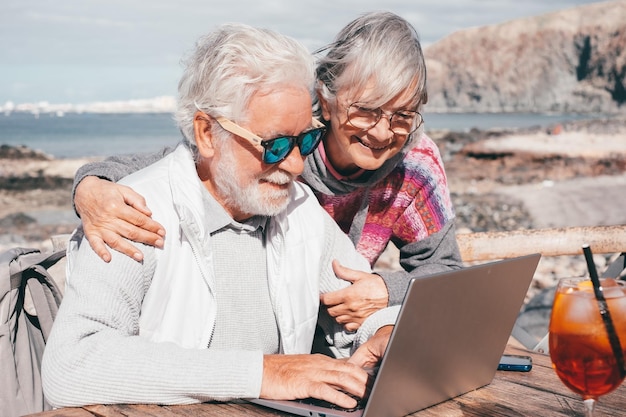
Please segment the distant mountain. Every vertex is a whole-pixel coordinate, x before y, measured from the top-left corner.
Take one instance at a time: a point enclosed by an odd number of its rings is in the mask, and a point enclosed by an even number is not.
[[[539,16],[514,20],[500,24],[458,31],[424,49],[427,64],[429,101],[426,107],[427,111],[472,112],[619,112],[626,113],[626,0],[590,4]]]

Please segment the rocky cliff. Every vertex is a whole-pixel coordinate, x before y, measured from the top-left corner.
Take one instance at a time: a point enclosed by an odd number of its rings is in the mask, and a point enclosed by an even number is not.
[[[429,101],[426,107],[427,111],[470,112],[581,112],[585,113],[606,112],[626,113],[626,0],[590,4],[539,16],[514,20],[496,25],[466,29],[455,33],[424,49],[427,64]]]

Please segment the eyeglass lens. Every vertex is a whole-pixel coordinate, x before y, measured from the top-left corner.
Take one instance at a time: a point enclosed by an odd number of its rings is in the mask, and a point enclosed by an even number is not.
[[[393,113],[390,118],[379,108],[375,109],[370,109],[362,107],[356,104],[353,104],[348,107],[347,114],[349,123],[356,128],[367,130],[375,126],[384,115],[389,121],[391,130],[395,133],[401,135],[407,135],[416,130],[422,123],[422,117],[419,112],[407,110],[401,110]]]
[[[285,159],[291,152],[297,144],[300,150],[301,156],[306,156],[312,153],[318,145],[325,129],[323,128],[318,128],[302,133],[296,137],[291,137],[287,136],[263,141],[262,144],[265,150],[263,154],[263,161],[268,164],[275,164]]]

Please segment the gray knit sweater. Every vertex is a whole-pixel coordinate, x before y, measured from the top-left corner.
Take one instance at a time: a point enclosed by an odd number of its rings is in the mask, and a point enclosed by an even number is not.
[[[219,350],[210,346],[206,349],[184,349],[171,343],[154,343],[139,335],[139,323],[142,301],[150,286],[157,260],[155,248],[141,245],[145,257],[142,264],[112,250],[113,258],[109,264],[104,264],[84,239],[73,263],[65,295],[46,348],[42,370],[44,393],[53,406],[75,406],[97,403],[146,403],[175,404],[257,397],[260,391],[263,367],[263,352],[253,340],[248,347],[245,340],[237,340],[237,349]],[[336,279],[330,266],[332,258],[342,259],[342,251],[355,250],[351,245],[336,245],[336,236],[344,236],[328,216],[325,225],[327,248],[320,263],[326,266],[320,281],[320,288],[337,289]],[[368,318],[357,334],[333,334],[345,345],[356,337],[355,344],[365,341],[380,327],[395,322],[395,309],[384,309]],[[322,315],[321,321],[329,331],[337,323]],[[237,297],[236,293],[227,295],[218,301],[228,303],[228,297]],[[216,217],[215,231],[221,227]]]

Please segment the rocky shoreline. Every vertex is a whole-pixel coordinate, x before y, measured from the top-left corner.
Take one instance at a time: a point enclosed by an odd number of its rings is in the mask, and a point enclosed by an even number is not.
[[[468,132],[434,131],[427,132],[438,144],[444,161],[457,218],[457,229],[461,232],[503,231],[546,227],[540,213],[534,213],[528,198],[521,198],[534,191],[518,191],[529,186],[544,190],[571,181],[599,178],[621,178],[626,170],[626,116],[603,119],[569,121],[548,129],[539,127],[510,130],[482,130],[473,129]],[[24,147],[0,146],[0,248],[13,244],[33,244],[57,233],[63,233],[74,227],[78,221],[71,207],[71,186],[75,170],[94,159],[86,158],[73,160],[55,159],[41,152]],[[599,219],[589,219],[588,225],[600,225]]]
[[[45,153],[22,146],[16,147],[5,145],[0,146],[0,251],[16,246],[33,247],[50,249],[50,236],[71,233],[79,221],[71,207],[71,190],[74,172],[82,165],[90,161],[90,159],[71,160],[55,159]]]
[[[546,129],[541,127],[512,130],[471,130],[467,132],[427,131],[439,146],[444,161],[457,217],[458,233],[531,229],[547,227],[588,226],[626,224],[626,197],[623,192],[615,193],[614,188],[626,184],[626,116],[606,119],[568,122]],[[0,250],[18,246],[51,248],[50,236],[70,233],[79,222],[71,207],[71,184],[76,169],[92,159],[58,160],[31,149],[1,145],[0,154]],[[545,307],[551,303],[550,291],[559,277],[585,275],[586,267],[582,257],[544,257],[540,263],[531,288],[528,293],[526,307],[540,316],[529,318],[528,330],[538,336],[545,333],[546,319]],[[397,251],[392,248],[378,262],[377,269],[398,269]],[[615,254],[596,255],[597,268],[602,271]],[[592,193],[611,193],[610,205]],[[578,212],[574,208],[582,204],[589,206]]]

